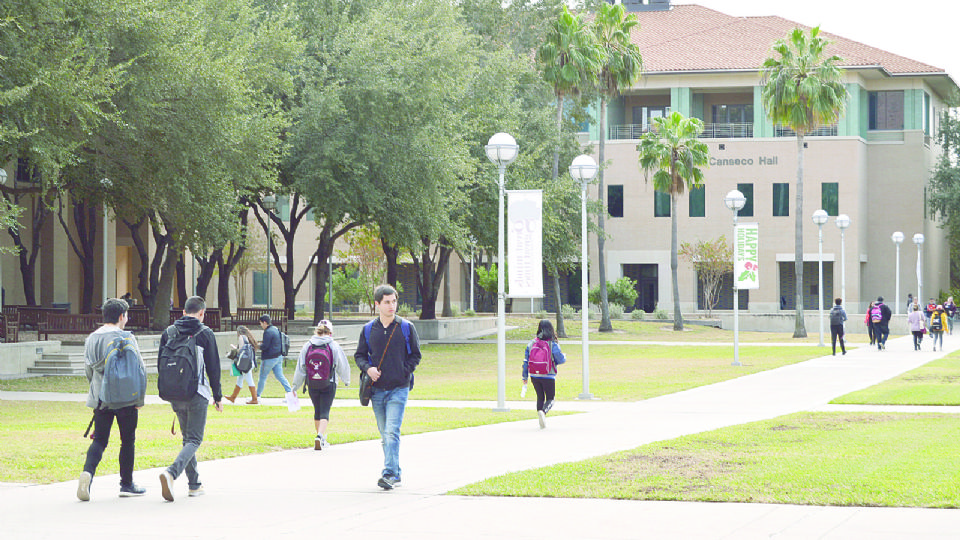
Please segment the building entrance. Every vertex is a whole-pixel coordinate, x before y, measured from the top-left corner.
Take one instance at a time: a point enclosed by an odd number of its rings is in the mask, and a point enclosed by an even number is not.
[[[647,313],[652,313],[656,307],[658,300],[658,265],[654,264],[625,264],[623,267],[623,275],[636,281],[635,290],[639,293],[633,307],[625,306],[629,312],[635,309],[641,309]]]

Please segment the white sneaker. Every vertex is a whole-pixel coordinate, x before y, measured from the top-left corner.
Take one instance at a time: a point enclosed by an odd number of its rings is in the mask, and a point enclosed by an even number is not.
[[[546,425],[545,418],[545,413],[541,410],[539,411],[538,412],[538,417],[540,429],[545,429]]]
[[[194,489],[189,489],[188,494],[189,497],[198,497],[204,495],[205,493],[203,486],[202,485]]]
[[[92,475],[88,472],[85,471],[80,474],[77,492],[78,499],[82,501],[89,501],[90,497],[90,488],[92,481]]]
[[[162,496],[165,500],[170,501],[174,501],[173,488],[174,479],[170,473],[165,471],[160,474],[161,492]]]

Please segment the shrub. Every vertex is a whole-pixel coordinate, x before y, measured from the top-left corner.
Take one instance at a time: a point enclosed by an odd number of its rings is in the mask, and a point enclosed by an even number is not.
[[[638,308],[633,310],[630,315],[632,320],[643,320],[644,318],[645,313],[643,310]]]
[[[576,310],[571,305],[567,304],[563,304],[561,307],[561,314],[564,319],[574,319],[577,314]]]
[[[405,318],[409,318],[414,311],[412,307],[408,304],[404,303],[399,308],[397,312],[400,316]]]
[[[464,315],[468,317],[472,317],[476,315],[476,312],[472,309],[467,309],[464,313]]]
[[[608,304],[618,304],[622,306],[633,306],[638,296],[636,289],[636,281],[624,276],[619,279],[615,282],[607,282],[607,288]],[[589,290],[588,297],[590,304],[600,305],[600,287],[597,285]]]
[[[666,310],[659,307],[658,303],[654,310],[653,314],[655,319],[661,320],[665,320],[669,318]]]
[[[609,311],[611,319],[621,319],[624,313],[624,308],[621,304],[611,303],[609,306]]]
[[[548,317],[548,312],[545,310],[540,310],[536,312],[534,316],[539,320],[547,319]]]

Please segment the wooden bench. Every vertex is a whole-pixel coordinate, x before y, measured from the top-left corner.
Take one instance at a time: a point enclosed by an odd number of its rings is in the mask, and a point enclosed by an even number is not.
[[[0,338],[2,338],[4,343],[16,343],[19,339],[19,319],[18,315],[15,311],[11,314],[4,314],[0,315]]]
[[[6,306],[2,309],[4,314],[16,313],[18,316],[19,324],[21,328],[29,327],[34,328],[39,328],[39,324],[45,321],[49,314],[68,314],[68,309],[65,307],[48,307],[17,305]]]
[[[44,321],[39,323],[38,334],[38,340],[48,340],[50,335],[69,334],[88,334],[94,331],[102,325],[102,316],[95,314],[73,314],[49,313]]]
[[[232,319],[232,330],[242,325],[255,328],[259,328],[259,319],[262,314],[269,314],[273,325],[278,327],[281,332],[287,333],[287,320],[285,308],[237,308],[237,312]]]
[[[222,330],[221,316],[219,308],[206,308],[205,311],[203,323],[217,333]],[[173,324],[177,320],[183,316],[183,308],[174,308],[170,309],[169,320],[169,324]]]
[[[146,330],[150,329],[151,323],[151,317],[150,310],[144,305],[129,306],[127,313],[128,319],[124,329],[129,330],[137,329],[140,330]],[[102,316],[102,307],[98,305],[95,309],[95,314]]]

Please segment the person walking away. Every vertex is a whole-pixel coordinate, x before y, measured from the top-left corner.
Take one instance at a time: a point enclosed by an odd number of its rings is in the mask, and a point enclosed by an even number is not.
[[[883,317],[882,302],[882,297],[878,297],[878,300],[874,302],[868,314],[868,315],[873,332],[873,341],[877,346],[878,350],[882,350],[883,346],[881,326]]]
[[[936,301],[931,297],[928,302],[924,309],[924,314],[926,321],[927,327],[929,328],[931,321],[931,317],[933,313],[936,309],[937,305]]]
[[[835,298],[835,304],[829,314],[833,354],[835,357],[836,351],[837,339],[839,338],[842,354],[846,354],[844,339],[844,323],[847,319],[847,315],[843,307],[841,298]]]
[[[399,461],[400,430],[409,393],[414,383],[413,374],[421,359],[418,336],[414,326],[396,315],[398,296],[396,290],[388,285],[380,285],[374,290],[375,310],[378,316],[366,324],[361,332],[355,356],[355,364],[372,380],[372,395],[370,401],[381,436],[384,458],[382,473],[377,485],[385,490],[390,490],[401,483],[401,469]]]
[[[173,483],[185,470],[188,480],[188,496],[193,497],[203,495],[204,491],[198,475],[196,454],[202,441],[207,417],[207,410],[211,399],[217,412],[223,412],[220,376],[220,357],[215,335],[212,330],[203,324],[206,303],[202,297],[192,295],[184,304],[184,315],[165,330],[160,339],[158,365],[158,389],[162,399],[169,401],[178,419],[182,435],[182,447],[174,462],[160,474],[162,497],[169,502],[174,500]]]
[[[259,404],[255,385],[253,381],[253,372],[256,366],[255,352],[258,347],[258,342],[246,326],[241,325],[237,327],[238,339],[238,343],[230,345],[237,355],[252,355],[249,371],[241,372],[234,363],[231,367],[232,375],[237,376],[235,387],[231,395],[224,397],[233,404],[245,384],[249,390],[252,398],[245,403],[248,404]]]
[[[866,312],[864,321],[869,339],[869,345],[875,345],[875,338],[873,330],[873,326],[871,318],[871,314],[875,304],[872,300],[868,306]]]
[[[956,305],[952,296],[949,296],[943,306],[947,316],[948,327],[949,331],[949,335],[952,335],[953,325],[954,327],[954,321],[957,317],[958,309]]]
[[[545,319],[539,322],[536,338],[529,342],[525,350],[522,368],[522,384],[526,385],[529,377],[537,396],[536,409],[541,430],[546,427],[545,416],[552,409],[555,398],[555,387],[557,371],[557,365],[565,363],[566,359],[559,346],[552,323]]]
[[[271,316],[264,314],[259,317],[259,323],[264,332],[260,346],[262,359],[257,389],[257,399],[262,398],[262,393],[268,376],[271,372],[284,388],[285,393],[292,392],[292,387],[283,373],[283,362],[281,337],[279,329],[272,324]]]
[[[889,306],[884,303],[882,297],[878,297],[878,301],[877,306],[879,306],[881,313],[880,330],[878,338],[881,342],[882,349],[885,350],[888,337],[890,332],[889,327],[889,322],[892,317],[892,312]]]
[[[943,346],[942,335],[947,326],[946,314],[942,305],[936,305],[931,315],[931,319],[929,325],[929,331],[931,335],[933,346],[933,351],[937,351],[937,343],[940,342],[940,350],[943,351]]]
[[[914,304],[911,311],[907,317],[907,321],[913,336],[914,349],[917,351],[921,350],[921,345],[925,328],[924,324],[924,320],[920,311],[919,305]]]
[[[300,351],[293,382],[294,391],[304,383],[314,408],[314,420],[316,432],[314,443],[314,449],[319,451],[329,446],[326,436],[331,406],[335,397],[338,383],[342,381],[347,386],[350,381],[350,365],[340,345],[334,341],[332,323],[325,319],[319,322],[313,335]]]
[[[128,303],[121,299],[107,299],[102,305],[103,325],[86,338],[84,348],[85,372],[89,385],[86,406],[93,409],[93,434],[79,481],[77,496],[81,501],[89,501],[91,484],[104,451],[108,445],[114,421],[116,420],[121,440],[119,453],[120,497],[142,496],[146,490],[133,482],[133,471],[135,459],[135,434],[138,423],[138,411],[144,404],[146,380],[146,368],[134,336],[123,329],[128,319]],[[123,362],[133,369],[135,379],[143,378],[135,384],[141,390],[137,394],[118,402],[105,402],[101,399],[107,360],[112,353],[114,362]],[[120,353],[126,357],[119,359]],[[124,351],[118,350],[119,345]]]

